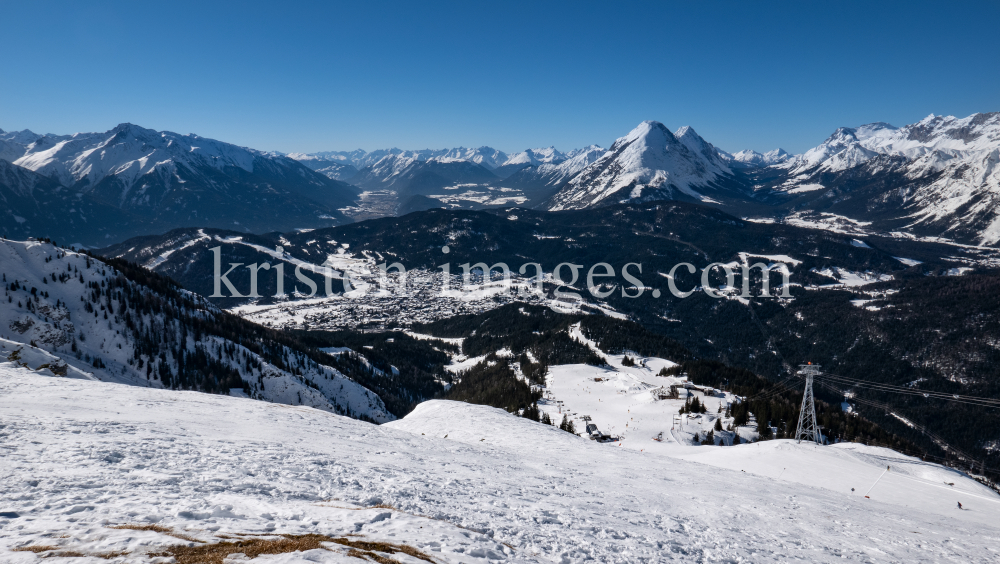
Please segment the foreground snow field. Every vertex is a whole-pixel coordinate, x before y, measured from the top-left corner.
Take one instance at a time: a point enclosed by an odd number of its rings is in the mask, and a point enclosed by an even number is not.
[[[1000,496],[961,472],[887,449],[854,443],[820,446],[786,440],[767,441],[736,448],[703,447],[692,444],[695,433],[704,438],[718,419],[727,430],[734,420],[723,413],[726,404],[737,400],[729,393],[720,391],[707,395],[701,391],[680,390],[681,399],[658,399],[657,389],[687,382],[686,378],[657,376],[659,369],[673,365],[671,361],[650,357],[635,357],[636,366],[622,366],[623,355],[604,355],[609,366],[559,365],[550,367],[545,389],[546,399],[538,403],[557,423],[566,414],[581,432],[586,426],[585,416],[602,431],[615,436],[614,446],[689,460],[718,467],[827,489],[914,508],[923,511],[953,516],[960,500],[967,509],[975,505],[977,510],[963,513],[962,517],[993,525],[1000,516]],[[708,407],[707,414],[678,415],[689,393]],[[755,424],[736,428],[743,441],[757,439]],[[733,432],[717,431],[715,439],[720,444],[731,444]]]
[[[806,562],[992,562],[1000,558],[1000,508],[985,491],[963,502],[970,510],[943,514],[915,505],[908,507],[781,479],[738,471],[731,461],[766,457],[764,446],[686,447],[643,452],[591,441],[487,407],[440,401],[426,402],[401,421],[377,426],[311,408],[273,404],[245,399],[43,376],[0,363],[0,563],[22,563],[61,553],[52,562],[170,562],[181,546],[197,551],[207,543],[235,543],[243,535],[328,535],[333,540],[302,551],[260,556],[258,562],[358,562],[375,554],[401,562],[586,562],[769,562],[791,560]],[[775,443],[816,472],[836,472],[820,449]],[[728,454],[728,462],[701,464],[675,458],[681,452]],[[23,547],[56,547],[63,552],[30,552]]]

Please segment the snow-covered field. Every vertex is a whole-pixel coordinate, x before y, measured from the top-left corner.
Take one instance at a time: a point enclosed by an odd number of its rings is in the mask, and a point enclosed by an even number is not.
[[[726,407],[738,400],[733,394],[700,386],[692,386],[685,376],[661,376],[660,371],[677,365],[666,359],[628,354],[606,354],[575,325],[569,329],[571,337],[586,345],[606,362],[605,367],[580,364],[550,366],[543,391],[544,397],[537,405],[557,424],[565,417],[573,422],[578,433],[585,432],[588,423],[595,425],[600,433],[612,437],[618,446],[627,445],[641,451],[655,443],[692,444],[696,435],[702,439],[714,428],[716,420],[720,420],[725,430],[714,433],[716,443],[731,444],[738,433],[742,441],[757,439],[756,427],[752,425],[729,429],[734,419],[726,415]],[[680,410],[688,400],[695,398],[708,409],[704,414],[679,414]],[[672,385],[678,388],[677,399],[662,399]],[[624,365],[626,356],[632,361],[632,365]]]
[[[913,488],[906,507],[874,490],[871,497],[801,483],[803,472],[838,485],[845,475],[879,470],[886,456],[906,466],[891,450],[867,449],[845,458],[834,450],[774,441],[778,464],[798,464],[800,469],[780,477],[770,476],[765,446],[671,447],[706,459],[704,465],[661,452],[601,444],[491,408],[444,401],[426,402],[401,421],[377,426],[315,409],[227,397],[44,376],[6,363],[0,371],[0,561],[14,564],[59,554],[52,562],[170,562],[149,554],[182,554],[216,542],[227,553],[242,539],[325,540],[303,552],[260,556],[258,562],[362,562],[366,553],[405,562],[485,562],[771,562],[781,560],[812,562],[994,562],[1000,555],[1000,499],[953,472],[954,489],[921,488],[937,475],[908,473],[914,480],[885,481],[887,488]],[[954,505],[959,490],[967,511],[937,509]],[[13,551],[31,547],[57,547],[55,552]]]

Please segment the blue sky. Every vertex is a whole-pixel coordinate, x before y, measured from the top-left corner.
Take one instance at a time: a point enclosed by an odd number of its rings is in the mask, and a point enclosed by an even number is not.
[[[962,116],[981,111],[1000,111],[1000,2],[738,2],[732,1],[644,2],[427,2],[178,2],[29,2],[0,0],[4,63],[0,76],[0,129],[63,133],[106,130],[122,122],[215,138],[260,149],[304,152],[397,146],[410,149],[489,145],[505,151],[552,145],[564,150],[593,143],[607,146],[646,118],[661,121],[672,129],[689,124],[709,141],[728,151],[782,147],[796,153],[818,144],[838,127],[883,120],[901,126],[933,113]]]

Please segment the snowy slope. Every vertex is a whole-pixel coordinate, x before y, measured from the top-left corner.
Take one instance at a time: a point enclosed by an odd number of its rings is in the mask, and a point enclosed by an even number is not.
[[[690,386],[685,391],[686,378],[656,376],[661,368],[673,366],[672,361],[631,355],[637,366],[622,366],[623,355],[604,355],[610,366],[564,365],[550,367],[545,388],[545,398],[538,406],[557,422],[567,415],[579,431],[585,428],[584,415],[601,431],[614,437],[614,446],[698,462],[713,466],[833,491],[862,498],[867,494],[870,499],[953,517],[958,500],[965,506],[976,503],[980,510],[963,516],[983,524],[995,525],[1000,512],[1000,496],[961,472],[884,448],[851,443],[823,446],[786,440],[773,440],[732,447],[733,430],[714,431],[716,446],[699,445],[692,440],[696,433],[703,439],[720,418],[724,429],[730,429],[733,420],[725,416],[725,405],[741,400],[725,392],[706,393],[703,387]],[[694,396],[708,408],[705,414],[677,415],[688,396]],[[673,385],[681,386],[680,399],[657,399],[656,389]],[[757,440],[756,423],[735,429],[743,442]],[[407,425],[407,419],[391,424],[399,427]],[[451,437],[460,440],[466,435],[460,433]],[[887,465],[892,469],[880,478]]]
[[[631,200],[672,199],[682,195],[697,201],[708,202],[715,201],[697,192],[698,187],[707,187],[733,172],[715,150],[689,127],[684,127],[672,134],[661,122],[645,121],[626,136],[615,141],[610,150],[575,176],[552,199],[548,207],[553,210],[579,209]]]
[[[961,513],[963,518],[994,526],[1000,513],[1000,497],[995,492],[955,470],[898,453],[890,449],[854,443],[842,443],[826,446],[786,439],[761,442],[736,448],[691,447],[671,452],[672,456],[709,465],[834,491],[861,498],[867,494],[870,499],[951,517],[957,513],[958,501],[971,511]]]
[[[0,270],[5,290],[0,307],[0,335],[4,340],[4,359],[20,344],[25,350],[36,347],[60,358],[60,362],[100,380],[146,387],[163,387],[169,378],[178,379],[179,358],[173,351],[160,356],[139,351],[136,340],[155,334],[158,344],[166,332],[182,336],[188,362],[201,351],[237,372],[243,382],[231,392],[280,403],[308,405],[331,412],[349,413],[379,421],[391,420],[379,397],[331,367],[317,364],[295,351],[285,349],[286,368],[278,367],[243,346],[213,335],[198,335],[176,321],[176,317],[191,316],[211,319],[222,314],[201,298],[191,294],[191,304],[174,304],[179,309],[170,316],[165,313],[140,313],[134,306],[140,295],[156,301],[156,292],[127,281],[113,269],[88,257],[38,242],[0,241]],[[27,363],[34,369],[53,361],[38,359],[37,364]],[[113,282],[133,291],[110,290]]]
[[[757,439],[755,425],[733,428],[733,418],[725,416],[726,406],[741,400],[733,394],[690,384],[685,376],[661,376],[660,371],[677,365],[671,360],[632,354],[605,354],[596,344],[585,337],[578,324],[570,328],[570,337],[587,346],[605,361],[605,367],[580,364],[550,366],[546,377],[543,400],[538,403],[540,409],[549,414],[551,421],[560,422],[565,417],[572,421],[579,433],[585,431],[589,421],[602,434],[612,437],[618,445],[628,445],[637,449],[648,448],[650,441],[656,440],[662,443],[691,445],[696,434],[702,439],[714,426],[717,418],[728,431],[715,432],[715,444],[732,444],[737,433],[743,441]],[[708,408],[706,414],[678,414],[686,402],[695,397]],[[662,399],[671,386],[677,386],[679,390],[677,399]],[[632,367],[623,363],[626,355],[635,363]]]
[[[91,556],[75,562],[152,562],[146,554],[261,535],[323,535],[327,538],[403,545],[435,562],[777,562],[988,562],[996,558],[997,511],[987,499],[967,501],[968,510],[943,516],[925,507],[905,507],[859,496],[590,441],[489,408],[453,402],[427,402],[400,422],[379,427],[308,408],[280,406],[242,399],[43,377],[0,364],[0,443],[6,464],[0,468],[0,560],[14,564],[44,561],[23,547],[49,547]],[[335,542],[307,550],[259,558],[263,562],[363,562]],[[390,556],[397,562],[427,562],[398,552]],[[751,445],[728,449],[738,453],[759,447]],[[221,545],[224,554],[243,551]],[[123,552],[107,560],[96,555]],[[156,530],[135,530],[153,524]]]

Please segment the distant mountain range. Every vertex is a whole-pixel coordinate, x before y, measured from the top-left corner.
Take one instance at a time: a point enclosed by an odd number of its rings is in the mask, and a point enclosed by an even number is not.
[[[900,231],[929,236],[942,236],[969,243],[992,245],[1000,240],[1000,118],[1000,112],[974,114],[965,118],[930,116],[917,123],[899,128],[881,122],[854,128],[840,128],[821,145],[770,167],[758,175],[769,199],[789,211],[809,210],[815,213],[833,214],[871,223],[873,228],[885,231]]]
[[[429,149],[412,151],[395,148],[367,152],[360,149],[353,151],[331,151],[305,154],[301,153],[291,153],[286,156],[301,162],[313,170],[324,171],[331,167],[341,175],[336,179],[347,180],[358,171],[375,166],[386,158],[395,158],[413,162],[437,161],[445,162],[465,161],[479,165],[501,177],[505,177],[527,166],[538,166],[542,164],[557,164],[573,157],[586,149],[562,153],[553,147],[530,149],[510,155],[487,146],[474,149],[461,147],[452,149],[433,150]]]
[[[899,129],[883,122],[836,130],[825,142],[799,156],[777,149],[764,153],[748,150],[732,154],[719,149],[686,126],[672,132],[659,122],[645,121],[606,150],[595,145],[563,153],[551,147],[510,154],[489,147],[410,151],[397,149],[281,154],[253,150],[192,135],[157,132],[125,123],[107,132],[66,136],[0,131],[0,197],[8,204],[0,214],[0,227],[10,236],[43,235],[90,245],[113,243],[135,235],[183,227],[211,227],[260,232],[308,229],[438,207],[474,209],[512,206],[551,210],[587,209],[624,202],[679,200],[717,206],[739,216],[867,233],[899,232],[907,236],[942,237],[964,243],[995,245],[1000,239],[1000,113],[982,113],[963,118],[933,116]]]
[[[166,230],[174,227],[211,225],[252,232],[333,226],[349,221],[339,209],[354,202],[358,189],[313,171],[293,159],[196,136],[150,130],[124,123],[107,132],[75,134],[71,136],[37,135],[29,131],[0,134],[0,197],[6,204],[0,214],[0,232],[10,237],[43,236],[89,245],[118,241],[129,236]]]

